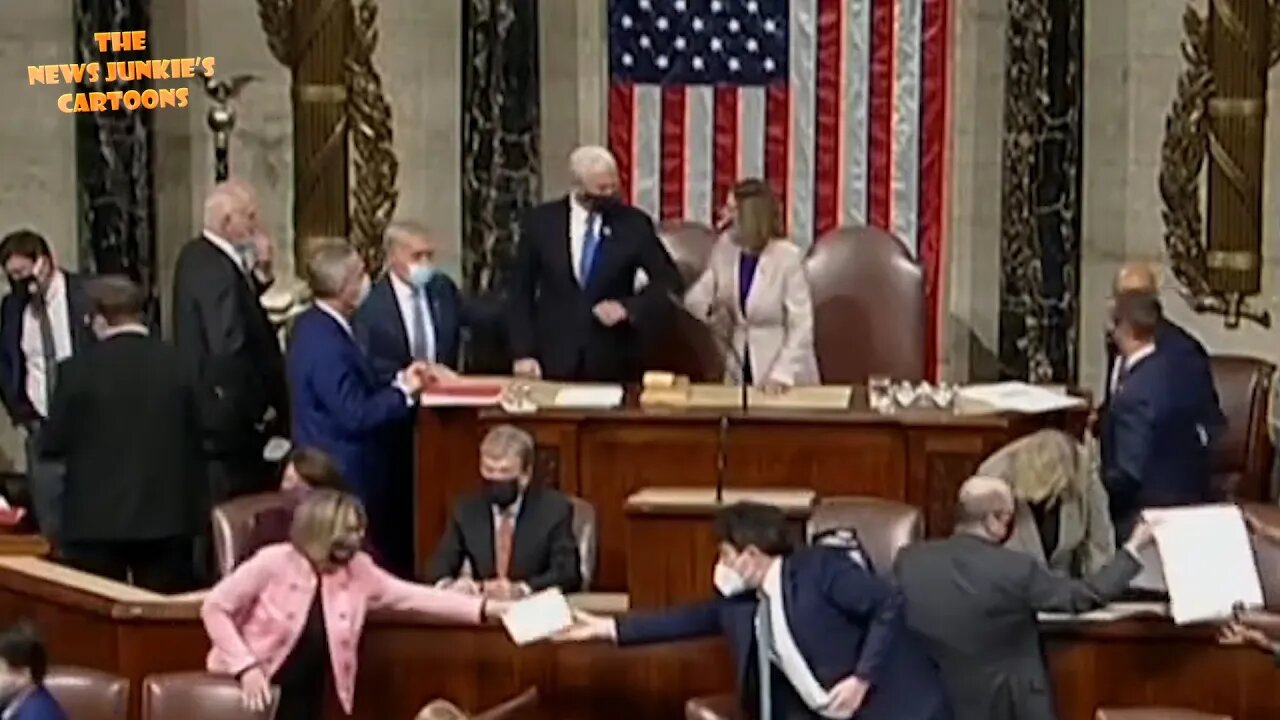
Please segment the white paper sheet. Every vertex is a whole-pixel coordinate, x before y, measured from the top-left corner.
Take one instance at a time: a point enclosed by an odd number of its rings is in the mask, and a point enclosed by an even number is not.
[[[1247,607],[1261,607],[1263,603],[1262,589],[1244,520],[1238,506],[1223,504],[1176,508],[1146,510],[1144,515],[1152,525],[1170,598],[1170,610],[1175,623],[1180,625],[1201,622],[1215,622],[1230,618],[1234,604],[1241,603]]]
[[[1161,557],[1156,543],[1148,543],[1139,552],[1139,560],[1141,564],[1141,570],[1130,583],[1131,588],[1148,591],[1166,593],[1168,589],[1164,576]]]
[[[1069,395],[1062,391],[1061,386],[1039,386],[1017,381],[989,384],[970,385],[959,389],[958,394],[960,399],[978,402],[1000,411],[1036,414],[1084,406],[1084,399]]]
[[[1038,619],[1042,622],[1109,622],[1132,617],[1169,617],[1169,609],[1167,603],[1157,602],[1115,602],[1095,610],[1077,614],[1052,612],[1042,612],[1038,614]]]
[[[556,392],[553,403],[558,408],[597,409],[612,409],[621,405],[624,394],[623,387],[619,385],[585,385],[581,386],[564,387]]]
[[[565,597],[558,588],[550,588],[511,605],[502,617],[503,624],[515,645],[521,646],[546,639],[572,625],[573,621],[571,609]]]

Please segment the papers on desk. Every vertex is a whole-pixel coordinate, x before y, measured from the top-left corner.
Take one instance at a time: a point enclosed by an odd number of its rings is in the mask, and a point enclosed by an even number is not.
[[[554,408],[569,409],[611,409],[619,407],[623,402],[624,392],[622,385],[576,385],[564,387],[556,391],[553,402]]]
[[[1038,619],[1043,622],[1109,622],[1134,617],[1168,617],[1169,609],[1167,603],[1157,602],[1116,602],[1095,610],[1077,614],[1050,612],[1043,612],[1038,614]]]
[[[572,625],[573,621],[571,609],[565,597],[558,588],[550,588],[511,605],[502,617],[503,624],[514,644],[521,646],[547,639]]]
[[[1244,521],[1238,506],[1225,504],[1146,510],[1143,514],[1152,525],[1161,561],[1161,567],[1170,598],[1170,613],[1177,625],[1221,621],[1231,617],[1235,605],[1239,603],[1247,607],[1261,607],[1263,603],[1262,587]]]
[[[1038,414],[1085,406],[1085,400],[1068,394],[1060,386],[1056,387],[1039,386],[1017,381],[972,385],[958,389],[958,399],[987,406],[997,412],[1015,412],[1027,414]]]

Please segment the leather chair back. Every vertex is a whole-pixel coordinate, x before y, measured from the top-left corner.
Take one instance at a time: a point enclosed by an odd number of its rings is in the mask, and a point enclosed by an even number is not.
[[[520,695],[490,709],[475,715],[469,715],[452,703],[442,699],[435,700],[422,709],[416,717],[416,720],[513,720],[528,716],[538,703],[539,696],[537,688],[531,688]]]
[[[923,513],[915,506],[879,498],[850,496],[824,498],[815,507],[806,525],[806,539],[811,542],[819,534],[832,529],[854,528],[878,576],[892,577],[894,560],[902,548],[923,537]]]
[[[598,537],[596,513],[591,503],[579,497],[569,496],[573,511],[572,527],[580,558],[583,593],[590,590],[597,566],[598,550]]]
[[[1275,365],[1263,359],[1241,356],[1211,356],[1210,364],[1221,408],[1228,421],[1213,449],[1212,468],[1214,486],[1222,497],[1244,501],[1266,501],[1271,498],[1270,477],[1274,449],[1269,435],[1268,408]]]
[[[1251,533],[1250,539],[1263,592],[1265,608],[1274,611],[1280,610],[1280,545],[1271,540],[1263,538]],[[1280,530],[1280,507],[1261,503],[1242,503],[1243,510],[1261,523],[1273,529]]]
[[[273,720],[279,700],[278,688],[269,708],[262,712],[253,712],[243,708],[239,684],[233,678],[197,672],[183,672],[148,676],[143,685],[142,720],[174,720],[180,718],[195,720]]]
[[[45,686],[69,717],[78,720],[125,720],[128,716],[129,683],[126,678],[92,669],[69,666],[56,666],[50,668],[45,678]]]
[[[925,374],[925,309],[923,270],[899,239],[885,231],[868,226],[836,229],[821,238],[813,247],[805,264],[814,304],[814,344],[822,380],[826,384],[864,384],[870,375],[884,375],[903,380],[922,380]]]
[[[704,323],[673,306],[669,322],[644,329],[646,338],[646,368],[666,371],[689,376],[693,382],[716,382],[723,376],[724,353]],[[668,221],[661,226],[658,236],[679,270],[684,289],[690,287],[705,271],[716,237],[712,229],[699,223],[682,221]]]
[[[212,512],[212,531],[216,566],[220,577],[224,577],[231,573],[248,552],[249,546],[259,514],[270,509],[287,507],[286,495],[274,492],[247,495],[216,505]]]
[[[697,697],[687,701],[685,707],[685,720],[745,720],[746,716],[743,712],[737,698],[734,694],[723,694],[721,695]]]
[[[1231,716],[1185,709],[1156,707],[1146,708],[1100,708],[1096,711],[1095,720],[1232,720]]]

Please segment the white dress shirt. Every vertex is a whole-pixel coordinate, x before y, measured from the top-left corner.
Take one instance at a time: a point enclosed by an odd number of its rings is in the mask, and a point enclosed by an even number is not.
[[[203,233],[204,238],[228,256],[242,272],[247,273],[252,269],[246,267],[244,258],[228,240],[206,229]]]
[[[26,366],[26,392],[34,408],[41,417],[48,417],[49,399],[46,392],[46,375],[52,369],[46,368],[44,347],[41,335],[39,315],[34,303],[29,303],[24,311],[20,344]],[[60,362],[70,357],[72,353],[71,329],[65,275],[59,270],[54,270],[44,298],[52,330],[55,357]]]
[[[829,693],[816,678],[790,632],[786,609],[781,575],[783,559],[776,559],[766,573],[761,590],[768,597],[773,649],[772,661],[784,674],[799,696],[811,710],[825,717],[837,717],[826,714],[825,709],[829,702]]]
[[[569,202],[570,209],[569,236],[570,257],[573,274],[580,284],[584,283],[581,274],[581,266],[584,247],[584,242],[588,219],[592,214],[579,203],[577,199],[571,195]],[[602,233],[602,218],[598,213],[594,218],[594,229],[598,236],[599,240],[603,240]],[[599,243],[597,243],[597,254],[599,250]]]
[[[388,273],[406,333],[406,337],[412,354],[415,335],[417,331],[414,325],[414,304],[418,303],[422,306],[427,339],[426,341],[429,357],[423,359],[435,364],[438,354],[437,337],[430,305],[425,288],[417,296],[413,287],[393,273]]]
[[[1155,343],[1151,343],[1129,355],[1124,357],[1117,356],[1112,368],[1110,382],[1110,389],[1111,393],[1115,393],[1122,370],[1126,367],[1132,368],[1140,361],[1154,353],[1156,349]]]

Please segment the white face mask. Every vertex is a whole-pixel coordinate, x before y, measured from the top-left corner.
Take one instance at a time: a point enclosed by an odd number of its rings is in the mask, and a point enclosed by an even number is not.
[[[740,573],[722,561],[718,561],[714,567],[713,576],[713,583],[716,589],[722,596],[731,597],[746,592],[749,588],[745,580]]]

